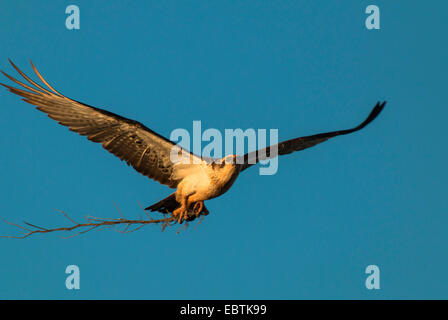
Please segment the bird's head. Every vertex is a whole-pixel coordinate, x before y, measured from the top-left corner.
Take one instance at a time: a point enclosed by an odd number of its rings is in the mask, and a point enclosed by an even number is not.
[[[220,160],[222,161],[222,162],[226,164],[230,164],[235,165],[236,163],[237,156],[232,154],[233,155],[228,155]]]
[[[221,159],[215,159],[210,165],[211,172],[211,176],[214,176],[217,180],[230,187],[233,182],[239,174],[240,166],[237,165],[237,155],[229,155]]]
[[[216,160],[212,162],[212,165],[213,169],[218,170],[230,170],[236,168],[236,162],[237,156],[235,155],[227,155],[227,156],[221,159],[216,159]]]

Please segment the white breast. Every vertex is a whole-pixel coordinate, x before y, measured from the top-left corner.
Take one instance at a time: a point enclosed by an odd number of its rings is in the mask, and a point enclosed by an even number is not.
[[[180,164],[175,166],[174,175],[175,179],[181,179],[181,181],[177,187],[177,194],[185,195],[198,194],[203,194],[205,198],[212,187],[211,184],[211,180],[205,169],[205,164]]]

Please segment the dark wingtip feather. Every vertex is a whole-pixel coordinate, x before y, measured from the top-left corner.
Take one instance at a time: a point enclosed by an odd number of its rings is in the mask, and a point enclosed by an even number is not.
[[[3,83],[0,83],[0,85],[6,88],[10,91],[12,91],[10,90],[14,88],[10,86]],[[2,71],[1,71],[2,73],[4,72]]]
[[[354,132],[363,128],[375,119],[381,112],[386,104],[386,100],[381,103],[380,104],[379,100],[364,122],[363,121],[360,125],[353,129]]]

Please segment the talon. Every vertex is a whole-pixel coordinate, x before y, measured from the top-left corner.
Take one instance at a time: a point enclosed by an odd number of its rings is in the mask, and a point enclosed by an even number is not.
[[[188,212],[186,209],[183,214],[183,218],[182,219],[183,221],[181,223],[184,221],[187,221],[188,219]]]
[[[183,207],[181,207],[173,211],[173,216],[178,219],[178,223],[181,224],[182,224],[183,220],[185,216],[185,211]]]
[[[199,201],[195,203],[193,210],[196,215],[198,215],[202,212],[204,205],[203,206],[203,201]]]

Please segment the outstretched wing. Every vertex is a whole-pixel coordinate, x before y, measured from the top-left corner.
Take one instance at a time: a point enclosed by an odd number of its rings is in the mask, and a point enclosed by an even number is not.
[[[335,131],[331,132],[296,138],[282,142],[276,145],[248,153],[244,155],[242,160],[240,160],[241,166],[241,172],[261,160],[266,160],[274,157],[278,155],[282,155],[289,154],[295,151],[299,151],[316,145],[336,136],[348,134],[359,130],[363,128],[376,118],[383,109],[386,103],[387,102],[378,102],[364,122],[357,126],[351,129]]]
[[[173,174],[174,165],[170,159],[170,153],[174,143],[165,138],[136,121],[128,119],[107,111],[84,104],[66,97],[52,88],[40,74],[31,62],[34,71],[47,88],[40,85],[26,75],[9,60],[12,65],[23,77],[29,83],[23,83],[1,71],[7,77],[23,88],[17,88],[1,83],[11,92],[23,97],[25,101],[36,106],[38,110],[45,112],[48,116],[63,125],[94,142],[101,143],[104,148],[121,159],[125,161],[140,173],[172,188],[176,187],[179,181]]]

